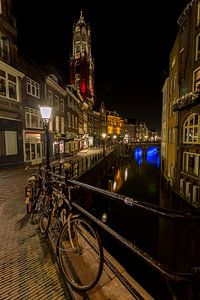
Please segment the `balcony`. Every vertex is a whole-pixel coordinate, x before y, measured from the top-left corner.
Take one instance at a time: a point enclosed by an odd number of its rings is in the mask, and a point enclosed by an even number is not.
[[[172,104],[173,111],[182,111],[200,103],[200,92],[198,91],[194,91],[196,92],[191,92],[186,94],[180,98],[173,101]]]

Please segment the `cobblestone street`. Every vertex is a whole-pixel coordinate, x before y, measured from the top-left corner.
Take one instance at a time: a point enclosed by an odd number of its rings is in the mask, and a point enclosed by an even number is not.
[[[0,170],[0,300],[19,299],[72,299],[68,294],[66,286],[62,283],[54,256],[46,243],[37,231],[37,225],[31,225],[27,215],[24,200],[24,188],[27,182],[28,172],[20,169],[12,170]]]

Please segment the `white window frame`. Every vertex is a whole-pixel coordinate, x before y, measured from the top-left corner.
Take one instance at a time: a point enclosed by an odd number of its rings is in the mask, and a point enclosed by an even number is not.
[[[188,144],[200,144],[200,132],[199,128],[200,122],[200,116],[198,114],[194,113],[190,115],[189,115],[187,119],[185,121],[183,125],[183,143]],[[198,118],[198,123],[194,125],[194,119],[197,114]],[[197,140],[195,140],[195,133],[194,135],[195,129],[197,129]],[[191,126],[190,124],[190,120],[193,119],[193,123]],[[192,134],[188,132],[191,130],[192,132]],[[190,134],[191,136],[191,140],[189,140],[190,138]],[[185,125],[187,122],[187,126]]]
[[[26,77],[26,82],[27,94],[28,94],[39,99],[40,99],[40,84],[37,82],[28,77]]]
[[[39,111],[39,110],[34,109],[29,107],[25,107],[25,123],[27,128],[43,129],[43,123],[41,115]],[[35,124],[33,127],[33,117],[36,118],[37,118],[37,122],[35,123],[37,123],[36,127]]]
[[[0,75],[0,78],[5,81],[5,93],[6,93],[5,95],[1,94],[0,96],[3,97],[7,98],[11,100],[19,102],[19,87],[18,78],[17,76],[12,74],[12,72],[9,72],[9,73],[1,69],[1,71],[5,73],[5,77]],[[15,86],[16,94],[16,98],[11,98],[9,95],[9,84],[13,84]],[[9,75],[15,78],[15,82],[11,80],[10,81],[8,77]]]
[[[194,176],[199,176],[199,168],[200,158],[200,154],[196,153],[188,152],[183,152],[183,169],[182,167],[183,172],[189,173],[190,174]],[[194,156],[194,168],[192,172],[189,169],[189,158],[191,155]]]

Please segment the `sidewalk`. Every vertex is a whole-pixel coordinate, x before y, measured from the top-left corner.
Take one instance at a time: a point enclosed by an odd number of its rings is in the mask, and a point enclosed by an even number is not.
[[[27,178],[32,172],[32,170],[25,171],[23,167],[13,169],[0,171],[0,300],[75,300],[89,299],[94,300],[134,300],[138,299],[149,300],[154,300],[144,289],[127,274],[125,269],[113,258],[104,250],[105,257],[110,259],[115,267],[121,274],[133,287],[140,296],[140,298],[135,298],[115,275],[108,266],[104,263],[104,271],[96,287],[87,293],[80,293],[76,292],[70,288],[62,277],[56,262],[55,254],[50,240],[44,240],[38,229],[38,224],[34,225],[30,224],[29,216],[26,213],[26,209],[24,201],[24,189],[27,183]],[[90,149],[87,153],[83,152],[79,153],[75,158],[89,154],[98,153],[98,149]]]
[[[57,299],[62,300],[71,298],[67,288],[64,284],[57,266],[55,263],[55,258],[52,254],[49,246],[38,233],[37,229],[38,225],[31,225],[25,209],[24,196],[24,188],[27,182],[28,173],[18,169],[15,174],[0,172],[0,259],[0,300],[29,299],[48,299],[52,300]]]

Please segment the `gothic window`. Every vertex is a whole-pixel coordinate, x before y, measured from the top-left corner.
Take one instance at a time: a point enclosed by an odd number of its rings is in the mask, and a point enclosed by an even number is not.
[[[184,123],[183,130],[183,143],[195,144],[200,143],[200,133],[198,127],[199,129],[199,115],[195,113],[189,116]]]

